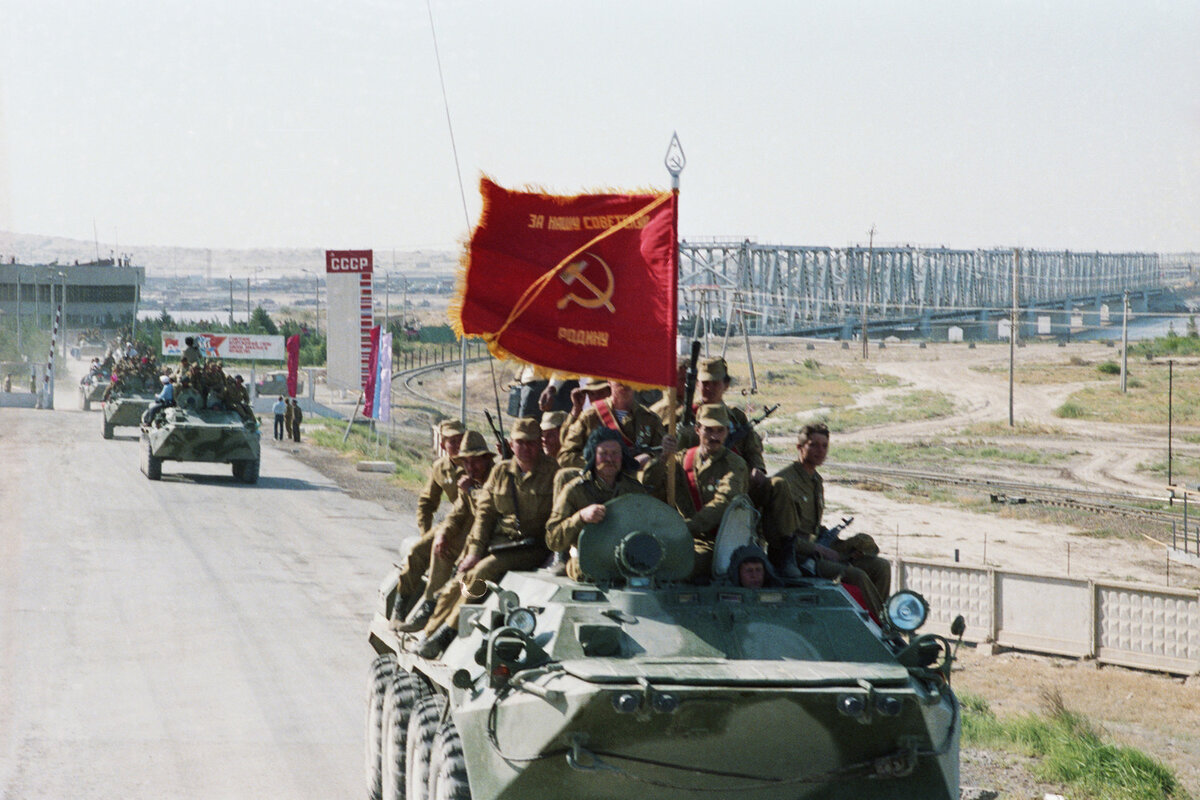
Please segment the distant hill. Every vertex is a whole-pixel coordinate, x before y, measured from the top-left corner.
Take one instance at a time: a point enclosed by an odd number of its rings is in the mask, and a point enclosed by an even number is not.
[[[145,266],[148,274],[159,277],[173,274],[248,277],[258,274],[265,277],[300,274],[303,269],[322,271],[324,267],[324,250],[315,248],[271,248],[237,249],[142,246],[122,243],[118,252],[115,245],[101,242],[98,250],[101,258],[123,255],[131,256],[133,266]],[[68,263],[92,261],[98,256],[96,242],[67,238],[0,231],[0,260],[8,263],[14,256],[19,263]],[[452,275],[457,265],[458,253],[450,251],[397,251],[395,255],[395,271],[410,275]],[[392,251],[391,247],[375,249],[376,270],[392,270]]]

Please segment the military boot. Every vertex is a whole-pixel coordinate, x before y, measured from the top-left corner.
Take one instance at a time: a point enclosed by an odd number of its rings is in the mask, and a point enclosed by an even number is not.
[[[414,646],[415,653],[422,658],[431,659],[437,659],[457,636],[457,630],[449,625],[443,625],[428,636],[417,640]]]
[[[432,599],[424,599],[415,605],[404,621],[394,625],[394,629],[401,632],[413,632],[424,628],[436,606],[436,601]]]
[[[770,549],[769,558],[777,576],[786,583],[798,581],[806,576],[796,564],[795,537],[789,537],[782,547]]]
[[[566,551],[552,553],[541,569],[549,574],[557,576],[566,575],[568,556]]]

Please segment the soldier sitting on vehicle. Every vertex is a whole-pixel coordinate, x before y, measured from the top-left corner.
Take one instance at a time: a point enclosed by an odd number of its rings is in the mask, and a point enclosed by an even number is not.
[[[429,537],[422,537],[410,552],[401,571],[395,609],[403,609],[411,599],[411,595],[405,596],[403,591],[414,592],[419,588],[420,574],[428,570],[422,595],[404,621],[392,624],[395,629],[402,632],[416,631],[424,628],[435,610],[438,593],[454,574],[455,566],[475,519],[475,512],[483,485],[492,469],[496,454],[490,450],[482,434],[476,431],[468,431],[458,452],[450,459],[465,471],[459,481],[458,499],[449,515],[433,529]]]
[[[563,552],[575,547],[584,525],[602,522],[606,515],[605,502],[626,494],[647,494],[646,488],[637,480],[638,464],[632,455],[623,445],[620,432],[604,427],[598,427],[592,431],[584,448],[585,467],[582,472],[556,492],[554,506],[546,527],[546,544],[553,552]],[[573,553],[566,564],[566,575],[577,580],[582,579],[577,556]]]
[[[458,481],[463,475],[463,470],[455,459],[464,437],[465,429],[462,423],[454,418],[441,421],[438,426],[440,455],[433,463],[429,478],[417,501],[417,524],[420,535],[424,537],[430,533],[434,515],[440,505],[443,494],[451,505],[458,499]]]
[[[737,495],[746,493],[748,488],[748,470],[745,460],[725,447],[730,421],[725,405],[710,404],[699,407],[696,416],[695,436],[699,443],[684,451],[682,459],[672,459],[676,473],[674,498],[667,499],[665,458],[652,461],[642,472],[641,480],[652,495],[673,505],[683,516],[693,537],[696,556],[693,579],[704,582],[711,573],[713,552],[716,534],[728,505]]]
[[[423,636],[413,647],[422,657],[433,658],[440,654],[456,635],[459,609],[467,600],[469,590],[475,590],[486,581],[497,581],[510,570],[529,570],[540,566],[549,554],[545,544],[545,527],[552,510],[554,477],[558,465],[541,451],[539,422],[531,417],[514,421],[510,434],[510,442],[515,457],[496,463],[484,485],[473,526],[457,568],[462,589],[456,591],[452,582],[441,595]]]
[[[154,418],[160,410],[174,404],[174,386],[170,377],[166,375],[162,375],[160,379],[162,386],[161,391],[156,395],[154,400],[144,413],[142,419],[142,424],[149,424]]]
[[[664,429],[657,415],[635,401],[634,389],[626,384],[618,381],[608,381],[610,397],[593,400],[592,407],[582,412],[570,425],[558,457],[559,464],[564,467],[583,467],[583,447],[592,431],[602,426],[618,432],[624,445],[631,450],[643,467],[650,461],[651,451],[661,445]]]
[[[567,418],[566,412],[560,411],[543,412],[540,423],[542,448],[546,455],[557,460],[562,448],[562,439]]]

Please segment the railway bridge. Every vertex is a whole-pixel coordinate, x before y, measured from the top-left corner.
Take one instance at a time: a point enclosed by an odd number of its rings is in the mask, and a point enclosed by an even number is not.
[[[1007,320],[1002,333],[993,320],[1010,315],[1014,304],[1020,309],[1020,333],[1062,334],[1074,327],[1103,324],[1111,307],[1117,321],[1128,291],[1133,312],[1148,310],[1153,300],[1200,262],[1196,254],[1114,253],[1004,249],[968,250],[906,246],[836,248],[832,247],[767,245],[744,241],[681,242],[679,314],[681,331],[693,325],[696,333],[741,329],[757,335],[809,335],[851,338],[859,331],[865,314],[873,333],[908,332],[927,338],[938,328],[974,323],[980,338],[999,334],[1007,335]]]

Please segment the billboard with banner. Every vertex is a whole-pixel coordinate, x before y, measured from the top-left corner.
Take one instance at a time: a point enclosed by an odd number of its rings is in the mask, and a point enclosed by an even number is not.
[[[191,336],[204,358],[279,361],[285,360],[284,337],[279,335],[262,335],[165,331],[162,334],[162,356],[181,357],[186,347],[186,338]]]
[[[373,250],[326,250],[327,324],[327,380],[331,388],[355,391],[365,388],[368,376],[373,318],[372,274],[373,270]]]

